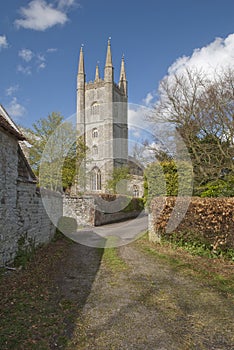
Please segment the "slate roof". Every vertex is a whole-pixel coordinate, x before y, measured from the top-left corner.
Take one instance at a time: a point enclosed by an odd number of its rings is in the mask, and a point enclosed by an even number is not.
[[[23,135],[19,132],[11,125],[10,124],[1,114],[0,116],[0,127],[6,131],[8,133],[12,135],[17,138],[17,139],[21,141],[25,140],[25,139],[24,135]]]

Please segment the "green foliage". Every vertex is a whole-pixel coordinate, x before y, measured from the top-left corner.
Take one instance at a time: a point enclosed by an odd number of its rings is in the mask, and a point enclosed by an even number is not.
[[[160,162],[156,162],[149,165],[146,169],[144,175],[144,194],[145,202],[149,201],[156,196],[177,196],[178,194],[183,195],[189,195],[191,190],[192,170],[190,163],[183,161],[176,161],[168,159],[170,160],[164,160]]]
[[[174,247],[178,247],[182,248],[187,251],[193,255],[204,256],[210,258],[216,258],[221,257],[230,260],[234,261],[234,250],[229,248],[227,249],[223,249],[219,248],[214,250],[212,245],[203,237],[194,232],[189,231],[181,233],[176,232],[169,236],[169,239],[166,235],[162,237],[162,241],[169,241]]]
[[[87,150],[87,148],[84,143],[82,138],[79,138],[72,146],[68,152],[64,160],[62,170],[62,182],[63,188],[64,190],[68,188],[70,188],[74,181],[74,176],[75,178],[76,174],[80,174],[80,166],[85,156],[85,154]]]
[[[33,130],[26,129],[26,135],[28,140],[32,146],[30,149],[29,156],[30,164],[38,177],[39,173],[40,163],[43,152],[47,142],[55,130],[62,124],[63,118],[59,113],[51,112],[53,113],[46,118],[42,118],[37,121],[33,124]]]
[[[111,175],[110,179],[107,182],[106,188],[112,193],[117,194],[115,193],[122,194],[126,194],[127,192],[127,181],[131,179],[131,175],[130,172],[129,167],[125,166],[120,166],[122,167],[116,167]]]
[[[31,238],[27,238],[27,235],[25,234],[20,237],[18,241],[18,250],[16,256],[14,260],[14,265],[16,266],[20,266],[25,267],[27,263],[32,257],[35,251],[35,243],[33,239]]]
[[[131,198],[131,199],[128,204],[123,210],[124,212],[141,211],[144,209],[144,199],[142,198]]]
[[[63,122],[63,117],[58,113],[53,112],[48,117],[40,120],[33,124],[33,130],[27,129],[26,131],[26,135],[31,145],[29,153],[29,162],[36,175],[39,176],[40,186],[59,191],[65,190],[71,187],[76,174],[76,170],[83,159],[85,155],[86,148],[82,139],[76,139],[76,130],[71,122]]]
[[[224,178],[225,179],[220,179],[208,182],[206,185],[202,186],[197,189],[197,195],[204,198],[205,197],[233,197],[234,195],[234,177],[233,175],[229,175]]]

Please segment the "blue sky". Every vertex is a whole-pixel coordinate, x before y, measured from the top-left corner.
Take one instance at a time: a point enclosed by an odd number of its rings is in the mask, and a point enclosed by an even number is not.
[[[230,64],[234,62],[234,0],[147,0],[143,1],[79,0],[10,0],[0,2],[0,67],[1,73],[0,102],[19,125],[30,126],[34,122],[54,111],[60,112],[66,119],[76,111],[76,78],[80,45],[84,43],[85,64],[87,80],[93,80],[96,62],[100,62],[101,76],[103,72],[108,37],[111,36],[113,60],[115,71],[115,81],[118,81],[121,57],[124,52],[129,86],[129,102],[139,104],[148,104],[153,101],[158,84],[161,79],[183,65],[191,64],[203,66],[216,65],[224,61]]]

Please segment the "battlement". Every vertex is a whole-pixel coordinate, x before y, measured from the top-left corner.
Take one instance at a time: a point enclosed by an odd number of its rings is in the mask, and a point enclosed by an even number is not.
[[[86,90],[91,89],[103,87],[105,84],[104,80],[100,79],[97,81],[91,81],[87,82],[85,86]]]
[[[105,81],[101,79],[97,80],[99,81],[90,81],[85,84],[85,89],[88,90],[94,89],[102,87],[106,86],[105,85]],[[124,93],[121,89],[117,83],[113,82],[113,86],[116,91],[122,95],[124,95]]]

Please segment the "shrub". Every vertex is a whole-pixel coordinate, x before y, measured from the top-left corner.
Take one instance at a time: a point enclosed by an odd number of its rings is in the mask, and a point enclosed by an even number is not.
[[[186,214],[176,229],[173,232],[167,233],[167,224],[172,214],[172,212],[176,202],[180,205],[180,200],[182,206],[183,197],[166,197],[163,206],[161,201],[155,197],[151,204],[151,210],[153,219],[154,231],[160,236],[170,240],[176,233],[179,238],[185,242],[193,242],[198,241],[203,244],[209,245],[213,251],[234,249],[234,213],[233,215],[234,198],[206,198],[192,197],[189,207]]]

